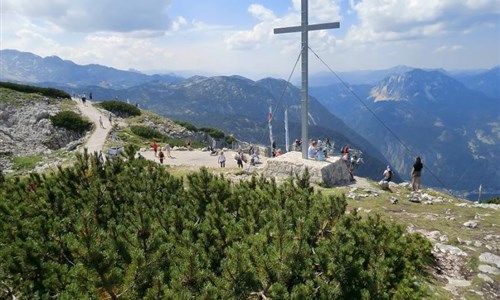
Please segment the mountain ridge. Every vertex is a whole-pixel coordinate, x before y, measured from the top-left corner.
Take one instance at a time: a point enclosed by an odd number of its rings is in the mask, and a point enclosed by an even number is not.
[[[422,155],[434,176],[426,176],[426,181],[433,186],[447,187],[452,190],[467,190],[471,192],[483,184],[483,191],[486,186],[495,196],[500,193],[498,182],[500,174],[495,167],[500,164],[498,155],[499,151],[500,137],[497,132],[500,125],[499,115],[500,98],[492,98],[479,91],[469,89],[461,82],[438,71],[413,70],[406,73],[387,77],[376,85],[350,86],[355,95],[345,91],[345,87],[339,85],[321,89],[312,89],[311,93],[330,109],[340,110],[338,114],[344,121],[370,141],[380,150],[403,176],[407,178],[415,155]],[[356,97],[365,103],[353,102]]]
[[[28,52],[24,52],[8,49],[0,50],[0,80],[34,84],[39,83],[56,83],[71,87],[86,85],[93,85],[110,88],[124,88],[153,80],[158,80],[174,82],[184,79],[178,76],[164,75],[150,75],[134,72],[121,70],[97,64],[79,65],[69,60],[65,60],[55,55],[51,56],[43,57]]]

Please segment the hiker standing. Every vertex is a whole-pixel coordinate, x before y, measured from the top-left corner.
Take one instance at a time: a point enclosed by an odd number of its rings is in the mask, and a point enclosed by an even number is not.
[[[237,152],[239,153],[235,154],[235,157],[234,157],[237,163],[238,168],[243,168],[243,163],[242,154],[241,152]]]
[[[223,152],[221,149],[220,154],[218,158],[218,161],[220,165],[221,168],[224,168],[225,167],[225,163],[226,159],[224,155],[224,150]]]
[[[159,159],[161,164],[163,164],[163,161],[165,156],[162,150],[160,150],[159,155]]]
[[[153,144],[152,145],[155,156],[156,157],[157,155],[158,145],[155,140],[154,142],[153,140]]]
[[[99,121],[100,127],[104,129],[103,121],[102,120],[102,116],[99,116]]]
[[[168,158],[172,158],[171,153],[171,147],[169,143],[167,143],[164,148],[166,150],[167,156]]]
[[[418,191],[420,188],[420,184],[421,174],[423,167],[423,163],[421,162],[421,158],[418,156],[417,156],[413,165],[412,172],[411,171],[412,181],[412,190],[414,191]]]

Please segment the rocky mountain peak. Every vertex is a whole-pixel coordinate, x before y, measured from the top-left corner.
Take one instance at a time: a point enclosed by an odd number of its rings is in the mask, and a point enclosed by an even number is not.
[[[461,83],[437,70],[428,71],[420,69],[415,69],[401,74],[395,74],[387,77],[371,89],[369,98],[373,99],[375,102],[384,101],[410,101],[414,100],[423,101],[434,101],[443,97],[443,93],[459,93],[466,88]]]

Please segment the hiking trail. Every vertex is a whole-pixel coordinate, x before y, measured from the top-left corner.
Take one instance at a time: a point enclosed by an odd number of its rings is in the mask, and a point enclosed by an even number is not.
[[[109,115],[104,114],[104,113],[95,107],[93,101],[87,100],[85,104],[78,98],[71,98],[78,103],[77,104],[78,108],[82,114],[88,118],[95,126],[95,128],[88,139],[85,142],[79,151],[83,152],[86,147],[89,154],[96,152],[98,152],[103,149],[106,139],[112,127],[108,119]],[[102,117],[103,129],[99,123],[99,117]]]

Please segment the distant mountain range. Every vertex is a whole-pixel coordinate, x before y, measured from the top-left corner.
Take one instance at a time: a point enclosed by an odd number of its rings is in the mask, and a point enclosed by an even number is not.
[[[500,67],[478,72],[448,72],[444,70],[422,70],[400,65],[391,69],[375,71],[343,72],[339,73],[344,82],[349,82],[349,90],[339,83],[331,84],[331,74],[311,74],[309,130],[311,138],[329,138],[336,142],[337,148],[346,143],[365,152],[367,164],[360,170],[360,174],[377,180],[388,161],[402,178],[408,179],[414,156],[421,155],[427,168],[423,184],[467,193],[477,189],[480,184],[492,194],[500,194],[500,91]],[[300,90],[291,84],[284,92],[286,81],[270,78],[255,81],[239,76],[193,77],[186,79],[173,75],[149,75],[97,65],[82,66],[54,57],[42,58],[33,54],[3,49],[0,53],[0,80],[29,83],[60,88],[76,94],[92,92],[96,100],[122,99],[171,118],[189,121],[199,127],[206,126],[219,128],[243,140],[269,144],[267,117],[269,104],[274,110],[273,130],[279,147],[284,147],[284,131],[283,120],[284,108],[288,107],[291,141],[300,137]]]
[[[440,71],[427,71],[416,69],[400,74],[391,75],[374,85],[350,85],[349,90],[341,84],[314,88],[309,91],[324,105],[343,120],[352,128],[377,147],[400,173],[404,178],[408,178],[415,155],[422,156],[428,169],[424,179],[425,184],[464,192],[477,190],[480,184],[494,194],[498,195],[500,188],[500,123],[500,94],[489,96],[494,89],[487,83],[500,82],[498,67],[491,70],[468,76],[470,82],[466,85]],[[481,87],[477,91],[469,87]],[[485,94],[484,89],[491,91]]]
[[[93,86],[97,86],[105,88],[120,89],[129,87],[156,80],[171,82],[178,82],[184,78],[174,75],[148,75],[133,71],[124,71],[96,64],[84,65],[78,65],[71,61],[62,59],[56,56],[51,56],[43,58],[31,53],[14,50],[0,50],[0,72],[1,80],[6,81],[24,83],[30,83],[49,86],[52,85],[60,85],[70,87]]]
[[[468,72],[452,73],[451,76],[463,83],[467,87],[470,89],[480,91],[485,94],[496,99],[500,98],[500,66],[496,67],[486,71],[476,72]]]
[[[401,74],[409,71],[414,68],[402,65],[401,65],[392,68],[381,70],[348,71],[346,72],[337,72],[337,74],[342,80],[351,84],[374,84],[388,76],[397,74]],[[330,72],[318,72],[320,73],[310,74],[309,79],[309,86],[314,87],[328,86],[339,82],[336,76]],[[300,79],[296,79],[296,84],[300,86]]]

